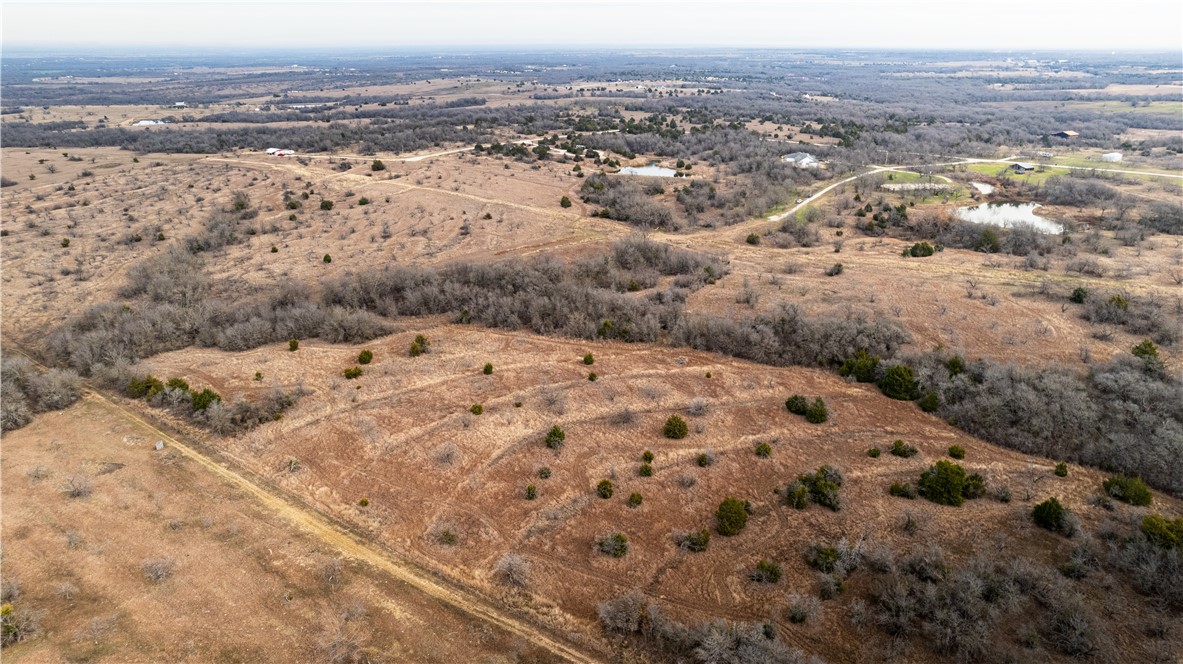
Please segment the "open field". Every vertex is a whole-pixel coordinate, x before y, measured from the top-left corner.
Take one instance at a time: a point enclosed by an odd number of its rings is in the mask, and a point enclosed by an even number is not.
[[[302,530],[240,488],[227,483],[169,445],[156,452],[157,432],[130,419],[102,399],[86,398],[65,411],[46,415],[28,428],[5,434],[2,468],[5,497],[3,524],[5,583],[19,583],[20,593],[13,605],[39,613],[41,637],[5,652],[5,661],[147,662],[180,659],[198,661],[321,662],[342,652],[388,653],[400,660],[445,662],[477,656],[495,660],[535,648],[491,624],[473,619],[355,559]],[[61,489],[71,480],[88,484],[90,494],[72,499]],[[147,570],[162,577],[157,581],[146,576]],[[439,632],[452,635],[441,643]]]
[[[1177,104],[1152,97],[1178,84],[1154,57],[1038,60],[986,54],[742,52],[666,53],[407,54],[343,67],[345,57],[293,66],[223,62],[5,61],[0,203],[0,338],[4,339],[2,521],[6,662],[399,662],[713,662],[1178,661],[1182,651],[1183,563],[1171,524],[1183,524],[1183,353],[1183,193]],[[1063,233],[961,222],[958,207],[1030,203]],[[780,156],[800,149],[826,166],[796,170]],[[621,174],[622,166],[670,168],[676,178]],[[1082,77],[1122,100],[1082,98]],[[1053,523],[1041,520],[1054,499],[1068,510]],[[1039,162],[1035,173],[1014,174],[1012,162]],[[1048,133],[1071,126],[1081,133],[1069,141]],[[172,114],[169,126],[128,126]],[[948,190],[888,189],[933,182]]]

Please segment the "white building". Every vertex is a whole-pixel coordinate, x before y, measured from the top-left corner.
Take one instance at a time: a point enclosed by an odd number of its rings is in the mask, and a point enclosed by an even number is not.
[[[781,158],[783,162],[791,164],[797,168],[817,168],[820,164],[819,160],[807,153],[801,152],[784,155]]]
[[[1122,159],[1122,153],[1118,152],[1112,152],[1110,153],[1106,153],[1101,155],[1101,160],[1105,162],[1120,162]]]

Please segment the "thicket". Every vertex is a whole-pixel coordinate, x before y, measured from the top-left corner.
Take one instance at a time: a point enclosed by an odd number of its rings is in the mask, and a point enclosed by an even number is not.
[[[19,357],[0,360],[0,430],[9,431],[21,428],[30,422],[34,414],[46,411],[63,409],[77,401],[81,394],[81,380],[77,373],[70,369],[59,369],[53,368],[43,372],[37,369],[28,361]]]
[[[693,626],[680,623],[666,616],[660,606],[637,590],[624,595],[600,602],[597,611],[601,624],[607,633],[629,637],[638,645],[664,661],[682,661],[698,664],[821,664],[821,660],[785,645],[767,625],[759,623],[733,623],[717,620]]]
[[[950,358],[940,353],[927,353],[906,359],[922,389],[939,395],[938,415],[962,429],[991,442],[1028,453],[1090,465],[1144,479],[1148,484],[1183,496],[1183,465],[1176,462],[1183,457],[1183,382],[1168,373],[1148,371],[1142,359],[1127,355],[1091,365],[1084,376],[1067,368],[1054,366],[1037,370],[983,360],[950,366]]]
[[[131,398],[144,400],[152,406],[162,408],[203,426],[218,434],[229,435],[244,431],[266,422],[280,419],[283,412],[294,405],[307,392],[302,386],[287,392],[276,387],[258,399],[250,400],[240,397],[228,403],[218,394],[209,388],[195,389],[182,379],[174,378],[164,382],[151,375],[138,376],[125,369],[123,372],[107,371],[99,378],[110,388],[119,390]]]

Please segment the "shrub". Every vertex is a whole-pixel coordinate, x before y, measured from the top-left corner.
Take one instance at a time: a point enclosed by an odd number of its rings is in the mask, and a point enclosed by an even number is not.
[[[819,396],[806,411],[805,416],[806,421],[816,424],[823,423],[828,420],[828,412],[824,402]]]
[[[469,408],[470,412],[474,415],[479,415],[483,414],[483,405],[479,404],[474,404]]]
[[[375,159],[371,165],[371,171],[376,172],[382,171],[386,170],[386,166],[381,160]]]
[[[696,464],[700,467],[708,467],[714,464],[715,457],[711,452],[707,451],[699,454],[696,458]]]
[[[804,416],[809,407],[807,399],[800,395],[793,395],[786,400],[785,405],[786,409],[791,413]]]
[[[881,392],[890,398],[898,400],[913,400],[917,398],[919,389],[911,367],[901,364],[897,364],[888,369],[879,385]]]
[[[361,206],[367,205],[372,201],[366,197],[361,197],[358,201],[358,205]]]
[[[868,354],[865,349],[859,349],[855,355],[847,359],[839,368],[839,375],[845,377],[852,376],[859,382],[865,383],[874,382],[881,359],[877,356]]]
[[[948,454],[951,458],[959,460],[964,459],[965,455],[965,451],[963,447],[957,445],[953,445],[948,448]]]
[[[129,382],[125,390],[127,396],[133,398],[144,398],[149,399],[163,390],[165,386],[160,380],[149,374],[143,378],[132,378]]]
[[[607,499],[611,498],[614,492],[614,486],[611,480],[605,479],[597,483],[596,492],[602,499]]]
[[[806,622],[817,613],[820,607],[820,602],[814,597],[803,597],[793,592],[789,597],[789,603],[787,611],[787,616],[790,622],[794,624],[800,624]]]
[[[201,392],[194,392],[191,401],[191,405],[194,412],[207,410],[212,404],[222,402],[222,397],[208,388],[204,388]]]
[[[1037,505],[1033,508],[1032,517],[1035,523],[1039,526],[1053,532],[1063,532],[1066,525],[1066,519],[1068,512],[1054,496]]]
[[[358,363],[362,365],[369,364],[373,359],[373,354],[369,349],[360,351],[358,358]]]
[[[919,451],[915,447],[907,444],[902,440],[897,440],[893,442],[890,452],[892,455],[903,458],[909,458],[916,455]]]
[[[836,548],[815,542],[806,554],[806,561],[810,566],[819,571],[827,574],[834,572],[838,565],[839,559],[839,554]]]
[[[663,428],[663,434],[666,438],[673,439],[681,439],[686,437],[688,433],[688,426],[684,419],[676,415],[670,415]]]
[[[298,350],[299,346],[299,341],[296,339],[290,339],[288,343],[289,351],[294,352]]]
[[[551,469],[548,467],[542,467],[538,472],[538,477],[541,479],[547,479],[551,477],[552,473]]]
[[[622,533],[617,533],[602,537],[598,540],[597,545],[600,552],[615,558],[620,558],[625,556],[629,550],[629,541],[626,535]]]
[[[1056,464],[1054,474],[1059,477],[1068,477],[1068,467],[1066,463],[1061,462]]]
[[[927,242],[922,241],[914,244],[911,248],[907,250],[907,254],[912,257],[925,257],[932,256],[934,252],[934,248]]]
[[[739,534],[746,525],[749,507],[747,502],[729,496],[719,506],[716,513],[718,533],[725,536],[733,536]]]
[[[640,467],[638,473],[641,477],[651,477],[653,474],[653,470],[652,466],[648,463],[643,463]]]
[[[780,565],[764,559],[760,559],[757,563],[754,570],[750,573],[749,577],[753,582],[770,584],[776,583],[782,578],[782,570]]]
[[[915,490],[910,483],[905,483],[896,482],[891,484],[889,491],[890,495],[910,499],[914,499],[917,494]]]
[[[787,503],[792,507],[796,509],[805,509],[809,504],[811,500],[810,488],[800,482],[794,482],[786,487],[784,495]]]
[[[677,539],[678,546],[685,550],[693,552],[704,552],[708,547],[710,539],[710,533],[707,529],[703,529],[696,532],[682,533]]]
[[[645,463],[651,463],[655,457],[651,451],[647,450],[642,453],[642,461]]]
[[[639,506],[643,503],[643,498],[641,494],[635,492],[630,494],[627,500],[627,504],[630,508],[634,508]]]
[[[786,491],[786,496],[792,506],[798,509],[803,509],[811,501],[835,511],[839,511],[841,507],[839,491],[844,479],[840,470],[832,466],[826,465],[821,467],[814,473],[807,473],[799,476],[797,482],[789,486]]]
[[[528,500],[535,500],[537,497],[537,488],[535,484],[528,484],[525,490],[525,498]]]
[[[546,447],[555,450],[560,449],[564,443],[565,439],[565,432],[558,425],[554,425],[547,433],[545,439]]]
[[[1082,287],[1076,287],[1069,298],[1071,302],[1079,304],[1084,303],[1088,295],[1088,291]]]
[[[767,458],[771,456],[772,450],[771,446],[767,442],[762,442],[756,446],[755,451],[756,456],[763,458]]]
[[[519,554],[510,552],[503,555],[494,566],[493,571],[494,575],[501,583],[516,587],[524,587],[528,585],[531,569],[529,562]]]
[[[572,202],[568,196],[562,196],[560,200],[560,204],[562,208],[568,208],[572,207]]]
[[[836,276],[840,275],[843,271],[843,267],[842,263],[836,263],[824,272],[826,276]]]
[[[364,498],[359,499],[358,504],[361,507],[368,507],[369,503],[368,498],[362,497]]]
[[[355,367],[348,368],[343,371],[344,377],[347,379],[354,379],[358,378],[363,375],[363,370],[357,366],[353,366]]]
[[[972,473],[966,478],[966,482],[963,488],[962,493],[963,497],[967,499],[976,499],[986,495],[986,489],[984,477],[977,473]]]
[[[326,200],[321,200],[320,205],[320,209],[324,211],[328,211],[332,209],[334,205],[333,201],[325,199]]]
[[[594,358],[593,354],[589,352],[583,358],[583,363],[590,366],[590,365],[594,364]]]
[[[872,447],[867,452],[867,456],[873,458],[878,458],[881,454],[881,450],[876,447]]]
[[[0,606],[0,647],[8,647],[28,639],[36,633],[39,627],[39,614],[24,607],[18,607],[6,602]]]
[[[1103,488],[1108,495],[1118,500],[1137,506],[1149,506],[1152,502],[1153,496],[1146,484],[1138,477],[1133,477],[1122,475],[1115,475],[1103,481]]]
[[[322,259],[323,263],[328,264],[332,262],[332,258],[331,255],[326,253],[323,257]]]
[[[1140,528],[1142,532],[1150,542],[1164,548],[1183,548],[1183,516],[1170,521],[1158,514],[1150,514],[1143,517]]]
[[[963,504],[964,500],[963,492],[965,488],[967,479],[964,469],[959,465],[949,461],[941,460],[922,473],[918,481],[918,494],[935,503],[953,506],[959,506]]]
[[[940,403],[939,398],[936,392],[930,390],[923,395],[917,402],[917,404],[921,410],[927,413],[935,412],[939,407]]]
[[[486,363],[482,370],[484,375],[491,375],[493,372],[493,365],[490,363]]]
[[[755,233],[750,233],[746,238],[746,243],[754,246],[759,245],[761,240],[759,235]]]
[[[141,566],[146,579],[152,582],[160,582],[168,578],[173,574],[175,567],[174,562],[170,559],[147,559],[142,562]]]
[[[587,378],[590,382],[594,382],[598,379],[598,375],[594,372],[590,372],[587,377]]]

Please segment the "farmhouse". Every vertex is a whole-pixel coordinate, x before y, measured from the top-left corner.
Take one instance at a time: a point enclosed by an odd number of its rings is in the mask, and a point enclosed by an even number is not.
[[[1069,130],[1064,130],[1051,135],[1056,138],[1067,139],[1072,139],[1078,137],[1079,133],[1075,131]]]
[[[815,157],[807,153],[802,152],[798,152],[785,155],[781,157],[782,161],[793,165],[797,168],[815,168],[819,167],[820,163]]]
[[[1034,171],[1037,165],[1030,163],[1024,163],[1020,162],[1012,164],[1012,170],[1017,173],[1026,173]]]
[[[1101,155],[1101,161],[1108,162],[1118,162],[1122,161],[1122,153],[1118,152],[1111,152],[1109,153],[1105,153]]]

